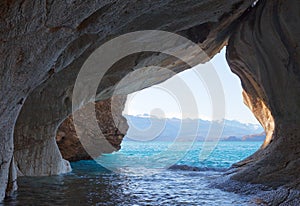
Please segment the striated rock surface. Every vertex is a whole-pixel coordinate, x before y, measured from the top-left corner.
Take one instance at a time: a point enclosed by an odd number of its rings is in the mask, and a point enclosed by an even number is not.
[[[300,138],[299,122],[300,102],[299,38],[300,6],[299,1],[288,1],[288,3],[277,0],[272,1],[260,0],[255,8],[251,7],[254,0],[218,0],[196,1],[191,0],[139,1],[114,0],[92,1],[88,0],[72,1],[39,1],[18,0],[0,2],[0,130],[0,202],[5,195],[9,196],[16,188],[17,168],[20,175],[51,175],[69,171],[68,162],[63,159],[55,140],[58,127],[72,112],[72,96],[74,84],[79,70],[86,59],[95,49],[108,40],[124,33],[141,30],[158,29],[177,33],[185,36],[197,43],[212,58],[230,39],[227,49],[227,58],[233,71],[239,75],[242,80],[244,91],[244,101],[250,108],[266,130],[266,141],[259,151],[241,163],[236,164],[232,179],[245,182],[260,183],[274,187],[285,185],[287,189],[279,202],[292,201],[290,196],[296,194],[288,188],[299,188]],[[134,54],[117,62],[105,75],[99,86],[96,101],[102,101],[112,97],[117,83],[130,72],[151,65],[165,67],[177,72],[187,69],[187,65],[168,55],[149,52]],[[152,76],[145,71],[140,74],[145,79],[133,80],[124,87],[122,96],[163,81],[172,75]],[[108,120],[99,125],[106,127]],[[99,151],[92,151],[92,156],[97,155]],[[188,58],[196,58],[190,54]],[[108,128],[107,135],[112,132]],[[209,60],[201,58],[202,62]],[[79,133],[90,132],[83,130]]]
[[[264,127],[267,135],[266,141],[260,150],[250,157],[234,166],[236,170],[231,179],[244,182],[257,183],[273,187],[283,186],[284,185],[288,188],[293,188],[300,189],[300,175],[299,171],[300,165],[300,78],[300,5],[299,1],[291,1],[284,3],[278,0],[272,1],[261,0],[256,7],[241,19],[241,23],[230,39],[227,49],[227,59],[232,70],[241,78],[244,90],[244,98],[246,103]],[[280,204],[284,204],[284,198],[282,200]],[[284,197],[288,197],[288,193]],[[296,198],[300,198],[299,194]]]
[[[122,112],[126,101],[126,97],[115,96],[111,99],[101,101],[95,104],[96,115],[98,122],[100,128],[106,140],[112,145],[115,150],[110,150],[110,148],[104,148],[98,153],[110,153],[117,150],[122,149],[120,145],[124,136],[124,131],[127,131],[128,127],[126,119],[122,116]],[[82,145],[76,133],[73,121],[72,116],[70,116],[59,127],[57,132],[56,139],[58,146],[63,158],[69,161],[76,161],[86,159],[91,159],[91,157]],[[93,131],[89,131],[89,136],[93,136]],[[114,107],[114,111],[112,111],[111,107]],[[86,119],[86,121],[91,121],[90,119]],[[121,128],[122,132],[118,129]]]
[[[0,54],[1,58],[0,65],[0,142],[1,146],[0,155],[0,201],[7,194],[11,193],[15,187],[8,186],[16,183],[16,177],[14,172],[13,153],[16,147],[15,158],[16,162],[20,167],[27,168],[27,165],[36,165],[33,167],[29,166],[28,171],[40,171],[34,174],[56,174],[63,171],[64,162],[55,143],[56,130],[63,120],[67,118],[71,113],[72,88],[80,67],[92,51],[107,40],[127,32],[149,29],[159,29],[179,33],[184,35],[196,42],[211,56],[218,52],[225,44],[232,29],[236,24],[235,20],[239,18],[251,5],[253,1],[227,0],[194,1],[190,0],[180,1],[169,0],[163,1],[120,1],[116,0],[94,1],[41,1],[17,0],[0,2]],[[129,71],[137,69],[147,63],[171,67],[174,60],[163,55],[137,54],[128,58],[126,64],[115,65],[100,88],[101,95],[98,100],[108,99],[112,94],[115,83]],[[163,76],[158,79],[148,79],[148,86],[163,81],[170,76]],[[173,65],[172,70],[178,72],[188,68],[179,62],[177,67]],[[37,159],[37,154],[43,154],[43,159]],[[148,61],[143,61],[144,56],[148,57]],[[46,161],[50,167],[41,162]],[[133,91],[128,88],[128,93]],[[152,62],[152,56],[156,56]],[[30,145],[35,147],[25,147]],[[36,170],[31,168],[41,168]]]

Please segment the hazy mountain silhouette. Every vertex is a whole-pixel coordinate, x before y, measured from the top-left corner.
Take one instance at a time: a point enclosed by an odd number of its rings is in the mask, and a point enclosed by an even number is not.
[[[180,137],[181,141],[190,141],[192,140],[201,141],[205,140],[212,123],[211,121],[204,120],[200,119],[183,119],[183,120],[175,118],[163,119],[147,116],[135,116],[125,115],[129,125],[129,129],[125,138],[125,140],[131,140],[148,141],[152,140],[159,141],[174,141],[175,138]],[[233,120],[225,120],[223,131],[221,135],[221,140],[241,141],[243,137],[248,136],[246,135],[260,134],[264,131],[261,125],[248,123],[247,124],[243,123]],[[219,124],[215,122],[214,123]]]

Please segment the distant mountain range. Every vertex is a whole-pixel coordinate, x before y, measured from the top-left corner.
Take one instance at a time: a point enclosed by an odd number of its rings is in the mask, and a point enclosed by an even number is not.
[[[258,134],[246,135],[242,137],[242,138],[234,136],[230,136],[222,140],[223,141],[264,141],[266,136],[265,132],[263,132]]]
[[[124,140],[130,140],[151,141],[149,140],[158,141],[174,141],[175,138],[179,137],[180,141],[204,141],[207,135],[212,124],[214,124],[216,128],[222,129],[222,125],[218,122],[214,121],[210,121],[199,119],[183,119],[183,120],[175,118],[163,119],[152,117],[146,116],[135,116],[125,115],[129,125],[129,129],[126,136]],[[225,120],[224,127],[220,137],[221,141],[263,141],[265,136],[263,128],[259,124],[243,123],[233,120]],[[212,139],[217,138],[213,136],[216,132],[211,130],[211,134]]]

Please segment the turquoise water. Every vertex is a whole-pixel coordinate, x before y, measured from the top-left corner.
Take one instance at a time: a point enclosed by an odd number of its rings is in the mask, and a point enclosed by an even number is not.
[[[122,149],[118,152],[111,154],[107,154],[102,156],[98,159],[96,161],[107,169],[124,174],[131,175],[147,175],[147,172],[153,173],[161,172],[161,169],[166,169],[175,165],[183,165],[192,169],[198,168],[200,170],[222,170],[228,168],[233,164],[241,160],[255,152],[259,148],[262,143],[260,142],[223,142],[215,143],[209,142],[205,143],[201,142],[179,142],[175,143],[169,142],[162,142],[150,141],[146,142],[124,141],[122,144]],[[207,156],[203,155],[201,151],[206,151]]]
[[[204,149],[202,143],[198,142],[194,144],[189,149],[189,143],[181,143],[182,146],[172,148],[171,143],[161,142],[150,142],[142,143],[123,141],[121,151],[109,155],[105,155],[99,159],[106,167],[115,170],[111,171],[101,166],[94,161],[81,161],[72,163],[73,170],[70,174],[48,177],[42,177],[34,178],[28,177],[18,178],[19,189],[15,196],[5,201],[3,205],[214,205],[249,205],[251,201],[250,197],[240,195],[223,191],[210,186],[230,165],[250,155],[260,147],[261,142],[220,142],[205,161],[199,158],[202,151],[213,146],[208,144]],[[169,163],[176,162],[168,169]],[[171,157],[171,161],[165,159]]]

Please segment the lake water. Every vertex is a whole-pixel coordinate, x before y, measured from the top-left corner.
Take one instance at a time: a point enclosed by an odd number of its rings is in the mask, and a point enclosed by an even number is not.
[[[181,143],[182,146],[186,144],[192,148],[184,147],[184,152],[177,152],[173,150],[169,143],[163,142],[136,142],[124,141],[122,144],[122,149],[117,153],[106,155],[98,159],[98,163],[94,161],[81,161],[72,163],[73,172],[58,176],[33,178],[29,177],[22,177],[18,179],[19,191],[10,199],[6,200],[2,205],[204,205],[215,206],[250,205],[252,201],[250,197],[227,192],[213,188],[210,185],[214,180],[222,175],[222,173],[234,163],[254,153],[260,146],[262,142],[220,142],[206,160],[201,160],[201,151],[204,151],[203,143],[197,142],[192,145],[185,143]],[[99,162],[107,168],[105,168],[98,164]],[[174,165],[168,169],[162,168]]]

